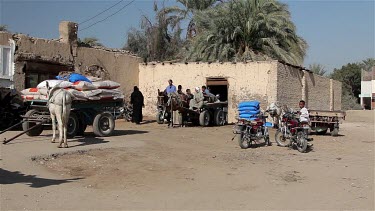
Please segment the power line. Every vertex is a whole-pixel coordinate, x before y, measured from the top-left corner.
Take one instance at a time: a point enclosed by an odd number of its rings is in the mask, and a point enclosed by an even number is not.
[[[106,9],[94,16],[78,24],[80,25],[89,21],[93,19],[107,11],[116,6],[125,0],[120,0],[120,1],[110,7]]]
[[[135,1],[136,0],[132,0],[132,1],[121,8],[114,13],[101,20],[98,21],[84,28],[79,30],[80,31],[86,30],[87,29],[101,22],[102,22],[115,15],[124,9]]]

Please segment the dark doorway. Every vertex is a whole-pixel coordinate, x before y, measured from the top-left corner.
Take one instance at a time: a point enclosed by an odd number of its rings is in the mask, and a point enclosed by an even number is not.
[[[30,88],[35,87],[41,82],[45,80],[52,79],[57,79],[54,77],[58,75],[60,71],[72,71],[74,70],[72,66],[68,66],[53,64],[45,63],[31,62],[27,62],[26,65],[24,72],[25,70],[25,88]]]
[[[228,82],[226,78],[207,78],[207,80],[206,84],[209,89],[211,93],[216,95],[219,94],[220,96],[220,101],[228,101]]]

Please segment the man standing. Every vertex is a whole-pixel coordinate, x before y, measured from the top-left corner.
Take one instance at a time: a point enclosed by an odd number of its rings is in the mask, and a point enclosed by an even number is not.
[[[138,87],[136,86],[134,86],[134,90],[132,94],[131,95],[131,102],[129,102],[133,105],[133,109],[132,122],[135,122],[136,124],[140,124],[140,121],[141,123],[143,118],[142,111],[142,107],[144,107],[144,98],[142,93],[140,92]]]
[[[174,87],[173,82],[170,78],[168,81],[169,85],[167,86],[165,90],[166,94],[173,93],[171,92],[176,92],[177,91],[175,85]]]

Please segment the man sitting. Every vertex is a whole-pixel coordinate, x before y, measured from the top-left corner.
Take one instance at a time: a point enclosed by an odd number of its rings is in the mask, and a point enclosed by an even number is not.
[[[204,102],[204,98],[203,94],[200,90],[198,86],[197,88],[196,86],[194,96],[192,100],[190,100],[189,107],[192,111],[194,108],[198,108],[199,109],[203,107]]]
[[[300,122],[303,124],[309,124],[309,114],[308,110],[305,106],[305,101],[301,100],[299,103],[299,106],[301,110],[297,113],[299,113]]]
[[[216,100],[216,96],[214,94],[210,93],[209,88],[208,90],[206,86],[202,86],[202,92],[204,97],[208,99],[206,100],[210,103],[215,102]]]

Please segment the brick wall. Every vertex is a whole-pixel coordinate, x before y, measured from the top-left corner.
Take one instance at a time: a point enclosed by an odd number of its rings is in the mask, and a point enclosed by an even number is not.
[[[341,82],[337,81],[318,75],[279,63],[278,62],[277,69],[277,99],[282,105],[286,105],[291,108],[298,109],[298,103],[301,99],[305,100],[307,104],[307,108],[315,110],[341,110],[341,98],[342,86]]]
[[[298,108],[298,103],[302,98],[302,86],[303,72],[298,69],[294,68],[290,66],[279,63],[278,62],[277,69],[277,100],[280,104],[285,105],[286,105],[291,108]]]
[[[322,76],[311,73],[305,72],[306,82],[307,97],[306,101],[307,105],[307,108],[315,110],[330,110],[330,98],[331,94],[330,89],[331,85],[330,84],[330,79],[327,78]]]
[[[342,108],[342,83],[340,81],[332,80],[333,87],[332,85],[333,93],[333,110],[341,110]]]

